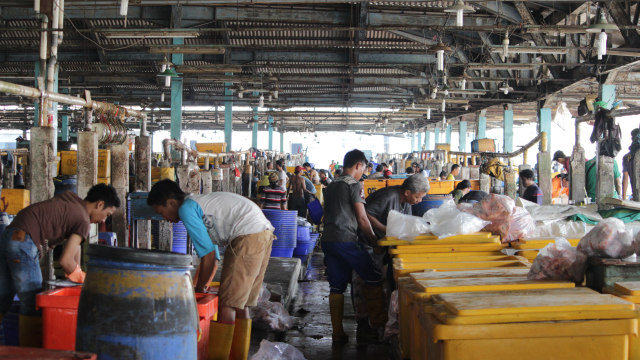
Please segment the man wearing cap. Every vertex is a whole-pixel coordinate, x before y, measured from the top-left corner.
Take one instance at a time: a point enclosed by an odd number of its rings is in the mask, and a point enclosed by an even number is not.
[[[294,173],[290,180],[287,190],[289,194],[288,206],[290,210],[294,210],[298,211],[298,216],[302,217],[306,217],[307,209],[305,198],[305,194],[310,192],[306,186],[304,177],[301,175],[304,169],[302,166],[296,166]]]
[[[560,150],[559,150],[555,152],[553,157],[553,161],[555,161],[562,165],[567,172],[571,171],[570,170],[570,157],[568,157]]]
[[[278,174],[274,172],[269,172],[268,177],[269,185],[262,188],[263,196],[261,200],[261,206],[263,209],[267,209],[286,210],[287,208],[286,189],[279,185],[279,178]]]

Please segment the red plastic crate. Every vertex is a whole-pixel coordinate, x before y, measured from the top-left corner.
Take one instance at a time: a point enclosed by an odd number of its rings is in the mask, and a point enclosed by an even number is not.
[[[77,313],[82,286],[71,287],[56,289],[43,292],[36,296],[36,307],[42,309],[43,336],[43,349],[75,351]]]
[[[210,326],[211,321],[217,320],[218,302],[218,298],[216,294],[196,293],[196,298],[199,317],[199,324],[201,332],[201,336],[198,342],[198,360],[204,360],[208,359],[208,350]]]
[[[34,359],[45,360],[49,359],[54,360],[96,360],[98,355],[85,352],[73,352],[42,349],[21,347],[5,346],[0,346],[0,358],[5,359],[27,359],[32,360]]]

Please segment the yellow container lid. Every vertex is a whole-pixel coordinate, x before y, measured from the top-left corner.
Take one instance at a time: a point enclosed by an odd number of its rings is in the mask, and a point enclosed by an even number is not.
[[[441,258],[454,258],[463,257],[486,256],[504,256],[505,254],[499,251],[484,251],[462,252],[431,252],[424,251],[420,252],[412,252],[393,254],[400,258],[411,257],[418,257]]]
[[[513,256],[506,255],[502,254],[503,255],[467,256],[436,257],[428,255],[418,254],[406,254],[397,257],[395,257],[404,263],[431,262],[458,262],[481,261],[488,261],[511,260],[520,260],[520,258]]]
[[[389,250],[391,254],[414,253],[457,253],[476,252],[499,251],[506,247],[506,244],[490,243],[482,243],[480,244],[443,244],[421,245],[400,245]]]
[[[614,289],[620,293],[624,295],[633,295],[635,296],[640,295],[640,281],[625,281],[621,282],[616,282],[614,285]]]
[[[636,304],[640,304],[640,295],[626,295],[619,292],[615,289],[612,287],[603,287],[601,291],[605,294],[610,294],[621,298],[628,301],[632,302]]]
[[[517,277],[488,277],[484,278],[472,278],[450,279],[428,280],[421,280],[417,281],[418,286],[421,286],[426,293],[431,295],[448,293],[469,292],[492,291],[518,290],[537,289],[562,288],[568,288],[576,286],[573,282],[563,281],[540,281]]]
[[[457,235],[440,239],[434,235],[422,235],[418,236],[413,240],[403,240],[393,237],[386,237],[378,241],[379,246],[415,245],[424,245],[447,244],[460,244],[467,243],[465,244],[484,243],[500,243],[500,239],[499,236],[492,236],[492,234],[488,232],[479,232],[481,233],[476,233],[461,235]]]
[[[545,247],[549,243],[555,242],[555,239],[526,239],[524,240],[520,240],[516,242],[513,242],[509,245],[513,248],[518,249],[541,249]],[[571,245],[575,247],[579,243],[580,239],[567,239]]]
[[[589,294],[579,291],[573,294],[569,293],[559,294],[550,289],[542,294],[530,295],[532,294],[493,296],[484,296],[480,294],[474,299],[466,297],[459,298],[450,293],[444,294],[439,297],[443,302],[448,311],[455,315],[462,316],[495,315],[561,312],[591,312],[595,311],[634,310],[634,304],[612,295],[600,294],[594,291]]]
[[[455,271],[434,272],[412,273],[411,272],[410,277],[414,283],[420,280],[434,280],[458,278],[474,278],[497,277],[515,277],[526,278],[526,277],[530,269],[515,268],[513,269],[487,269],[477,270]]]
[[[529,268],[530,266],[529,262],[517,261],[496,261],[474,262],[461,262],[439,263],[408,263],[396,262],[397,259],[394,259],[394,269],[396,277],[402,275],[409,274],[415,272],[428,270],[439,271],[464,271],[476,269],[508,268]]]

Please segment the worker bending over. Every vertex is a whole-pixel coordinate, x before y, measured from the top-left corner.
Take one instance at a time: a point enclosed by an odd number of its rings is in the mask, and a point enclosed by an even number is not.
[[[367,160],[365,154],[359,150],[352,150],[344,156],[344,169],[342,175],[338,177],[327,187],[323,222],[324,226],[321,242],[327,268],[327,276],[330,287],[329,301],[332,326],[332,340],[335,345],[348,343],[348,337],[343,329],[344,303],[344,293],[351,278],[353,269],[367,283],[363,291],[371,328],[383,328],[387,319],[385,308],[381,271],[376,266],[371,256],[364,245],[358,241],[358,229],[364,234],[369,246],[376,246],[377,238],[373,231],[365,210],[364,190],[362,185],[359,181],[366,168]]]
[[[85,274],[80,268],[81,243],[89,236],[90,224],[102,222],[121,205],[114,187],[102,184],[91,187],[84,201],[71,191],[64,192],[51,199],[30,205],[19,212],[0,238],[0,322],[10,307],[16,292],[20,300],[19,319],[19,342],[21,346],[41,347],[42,323],[40,312],[36,310],[36,294],[42,291],[43,278],[39,262],[49,250],[64,243],[64,247],[59,262],[67,278],[78,283],[84,283]]]
[[[257,205],[248,199],[237,194],[226,192],[215,192],[201,195],[187,196],[176,183],[170,180],[162,180],[155,184],[149,193],[147,203],[166,220],[175,223],[182,220],[201,261],[194,279],[196,292],[205,292],[214,276],[220,259],[218,245],[226,246],[220,286],[218,294],[220,305],[217,322],[211,324],[209,347],[209,359],[246,359],[248,355],[251,330],[251,320],[248,307],[256,305],[269,259],[274,238],[273,227]]]

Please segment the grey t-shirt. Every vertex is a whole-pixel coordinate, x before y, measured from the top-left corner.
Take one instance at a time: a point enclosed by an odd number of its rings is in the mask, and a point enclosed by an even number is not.
[[[358,226],[354,206],[355,203],[365,203],[364,196],[364,190],[361,184],[349,175],[344,175],[336,178],[326,189],[324,203],[324,219],[323,217],[324,232],[321,240],[331,242],[355,242],[358,238],[357,234]]]
[[[390,186],[392,187],[387,187],[374,192],[367,198],[367,202],[365,208],[368,214],[372,216],[385,225],[387,224],[387,218],[390,211],[394,210],[407,215],[412,215],[412,209],[410,204],[406,203],[402,204],[400,198],[402,193],[401,186]],[[380,233],[374,228],[375,235],[380,238],[384,235]]]

